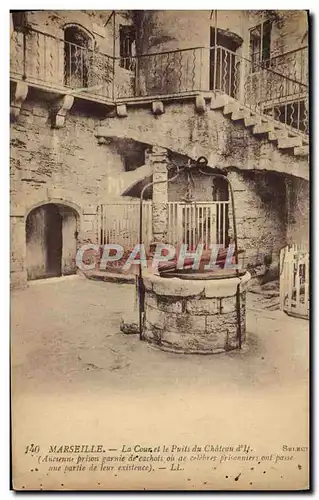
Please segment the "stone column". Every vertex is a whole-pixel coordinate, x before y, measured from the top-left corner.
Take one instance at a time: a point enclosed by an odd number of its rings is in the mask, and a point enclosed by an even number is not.
[[[80,244],[85,243],[94,243],[94,244],[98,243],[99,236],[98,231],[99,226],[98,221],[97,206],[93,204],[84,206],[82,223],[80,229],[79,236],[79,240]]]
[[[161,147],[153,146],[150,159],[153,169],[153,182],[164,181],[153,185],[153,194],[152,217],[152,224],[153,242],[165,242],[167,237],[168,211],[168,183],[167,185],[168,175],[167,167],[168,161],[167,150]]]

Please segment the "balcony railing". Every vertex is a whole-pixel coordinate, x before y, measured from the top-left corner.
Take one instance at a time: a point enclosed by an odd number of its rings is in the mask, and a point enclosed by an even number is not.
[[[272,64],[263,63],[259,65],[244,57],[221,46],[217,46],[215,55],[215,48],[211,49],[210,68],[210,89],[230,95],[235,98],[256,113],[268,114],[274,119],[294,128],[303,133],[308,133],[308,86],[304,83],[289,77],[279,72],[279,63],[278,70],[271,69]]]
[[[289,78],[290,78],[306,85],[308,85],[308,47],[303,47],[298,49],[290,51],[280,55],[273,57],[266,62],[266,67],[282,74]]]
[[[14,31],[11,47],[11,62],[10,67],[11,75],[22,78],[27,82],[39,84],[60,90],[67,89],[88,88],[91,95],[113,99],[114,66],[112,57],[77,45],[33,29],[26,32]]]
[[[201,47],[194,48],[147,54],[126,58],[124,61],[125,66],[134,69],[135,79],[135,84],[133,90],[127,87],[122,94],[118,94],[118,98],[131,97],[146,97],[150,96],[178,94],[204,90],[208,90],[207,82],[205,80],[205,71],[208,67],[205,63],[205,49]]]
[[[221,46],[209,48],[201,47],[142,55],[126,58],[114,58],[105,54],[68,42],[36,30],[31,29],[26,32],[14,32],[11,53],[11,75],[31,83],[43,85],[63,92],[67,88],[72,90],[87,88],[89,94],[105,100],[120,101],[124,99],[186,94],[188,93],[214,91],[230,95],[257,113],[266,113],[275,119],[304,133],[308,133],[308,87],[306,83],[307,68],[305,51],[302,56],[291,53],[273,59],[259,64]],[[282,74],[289,69],[295,78]],[[294,63],[289,62],[293,57]],[[280,64],[285,59],[285,64]]]

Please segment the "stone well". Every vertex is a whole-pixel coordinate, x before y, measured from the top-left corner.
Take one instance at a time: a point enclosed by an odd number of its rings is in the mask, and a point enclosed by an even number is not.
[[[238,283],[240,292],[240,308],[241,342],[245,342],[246,318],[246,288],[251,275],[247,272],[239,277],[234,276],[217,279],[181,279],[177,277],[163,277],[153,274],[149,271],[143,271],[143,279],[145,290],[145,309],[143,325],[143,339],[161,349],[174,352],[204,354],[219,353],[239,348],[237,307],[236,309],[236,294]]]

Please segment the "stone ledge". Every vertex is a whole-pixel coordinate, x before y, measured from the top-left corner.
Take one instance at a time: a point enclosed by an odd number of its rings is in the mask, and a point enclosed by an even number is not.
[[[251,277],[250,273],[248,272],[240,278],[234,277],[230,278],[207,280],[185,280],[177,278],[164,278],[154,274],[147,270],[143,270],[143,280],[146,290],[153,291],[158,295],[165,296],[193,297],[205,294],[205,298],[214,298],[231,297],[236,295],[238,283],[240,285],[240,291],[244,292]]]
[[[241,340],[245,342],[245,306],[246,284],[250,278],[250,274],[246,273],[242,278],[227,278],[220,280],[213,280],[208,282],[204,280],[184,280],[177,278],[164,278],[144,271],[144,283],[147,289],[145,299],[145,319],[143,331],[144,339],[160,348],[168,351],[193,354],[225,352],[239,348],[238,329],[238,322],[236,306],[236,293],[238,285],[243,281],[243,286],[240,286],[241,296],[240,308]],[[211,298],[207,298],[205,293],[206,287],[215,295]],[[226,294],[218,297],[219,292]]]
[[[135,283],[135,275],[112,273],[108,272],[98,271],[92,270],[94,271],[81,271],[86,278],[93,280],[100,281],[117,283],[122,284],[131,284]]]

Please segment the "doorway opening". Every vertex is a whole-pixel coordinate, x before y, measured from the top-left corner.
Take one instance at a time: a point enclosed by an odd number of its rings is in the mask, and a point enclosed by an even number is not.
[[[81,27],[74,25],[70,26],[67,26],[64,31],[64,84],[69,87],[76,88],[88,87],[89,85],[90,71],[93,57],[92,44],[92,40],[89,34],[84,31]]]
[[[76,273],[76,260],[78,225],[79,218],[78,214],[74,209],[62,204],[49,203],[41,206],[34,209],[28,214],[26,222],[26,252],[27,274],[28,280],[62,276]]]
[[[243,42],[242,38],[233,33],[218,29],[217,30],[217,37],[215,37],[215,28],[211,28],[210,33],[210,90],[219,90],[235,98],[239,88],[239,68],[240,62],[236,52]],[[217,47],[215,47],[216,41],[217,43]]]

